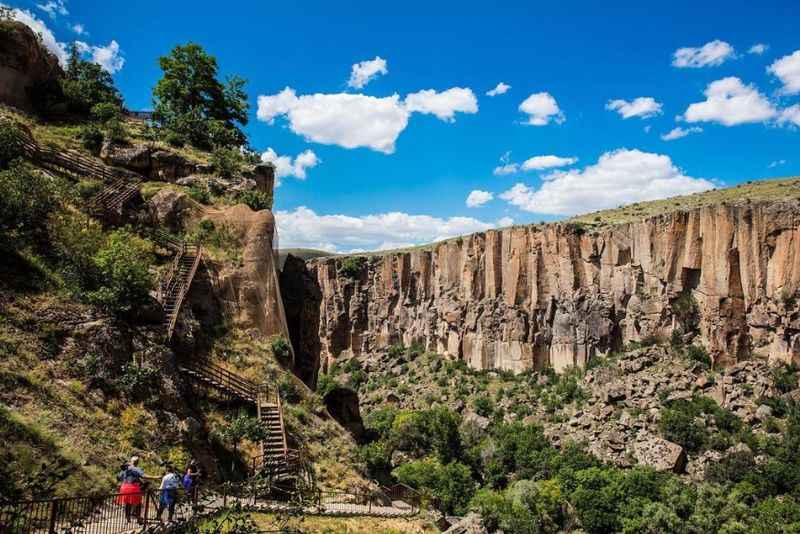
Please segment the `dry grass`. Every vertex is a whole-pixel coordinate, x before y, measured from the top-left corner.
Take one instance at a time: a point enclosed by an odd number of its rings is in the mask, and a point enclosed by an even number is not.
[[[400,519],[396,518],[389,519],[368,517],[352,518],[320,517],[316,516],[306,516],[306,517],[290,520],[287,526],[309,534],[416,534],[439,533],[438,528],[421,518]],[[265,529],[273,529],[280,526],[271,514],[253,514],[253,518],[259,526]]]

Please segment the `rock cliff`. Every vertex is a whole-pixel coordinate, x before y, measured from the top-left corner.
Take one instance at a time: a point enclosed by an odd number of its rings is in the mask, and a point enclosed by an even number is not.
[[[303,315],[319,321],[304,321],[294,338],[305,339],[302,360],[327,362],[346,350],[357,356],[395,343],[422,344],[426,349],[466,361],[471,368],[520,371],[531,368],[582,366],[592,357],[650,337],[669,338],[674,332],[707,348],[716,364],[729,365],[752,353],[784,361],[800,361],[800,313],[795,297],[800,281],[800,200],[786,196],[783,200],[719,203],[609,226],[562,223],[514,227],[474,234],[425,247],[370,256],[348,263],[351,268],[342,270],[343,256],[308,261],[305,277],[313,286],[306,293],[320,292],[320,299],[308,298]],[[313,353],[318,342],[320,355]]]
[[[51,54],[42,46],[38,37],[29,27],[19,22],[5,21],[0,21],[0,102],[28,111],[33,111],[33,106],[30,96],[32,91],[44,84],[52,82],[64,75],[56,57]]]

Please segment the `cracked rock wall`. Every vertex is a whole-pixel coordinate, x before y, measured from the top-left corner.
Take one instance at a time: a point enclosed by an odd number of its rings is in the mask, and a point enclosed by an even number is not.
[[[356,355],[399,343],[420,343],[429,350],[465,360],[472,368],[521,371],[529,368],[583,366],[592,356],[620,348],[623,344],[653,336],[668,338],[676,328],[707,348],[715,361],[727,366],[752,353],[786,361],[800,361],[800,315],[795,297],[800,281],[800,205],[795,201],[711,205],[596,230],[567,223],[516,227],[478,233],[419,249],[366,257],[354,279],[340,272],[342,256],[308,261],[308,277],[322,298],[309,304],[318,307],[318,324],[305,324],[301,336],[318,341],[321,366],[344,351]],[[676,302],[693,302],[697,303],[694,314],[680,313]]]

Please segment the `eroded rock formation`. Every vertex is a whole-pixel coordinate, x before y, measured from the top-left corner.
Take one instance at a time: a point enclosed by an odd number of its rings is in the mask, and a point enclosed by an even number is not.
[[[309,276],[320,290],[319,325],[305,325],[302,335],[320,339],[322,363],[346,350],[356,355],[397,343],[420,343],[430,350],[465,360],[474,369],[496,368],[520,371],[529,368],[583,366],[590,358],[652,335],[668,339],[674,329],[706,347],[717,364],[731,364],[750,352],[786,361],[800,361],[800,315],[795,297],[800,282],[800,204],[797,199],[773,202],[743,202],[668,213],[650,219],[593,230],[567,223],[515,227],[471,235],[423,248],[365,258],[356,276],[346,276],[341,269],[342,257],[308,261]]]
[[[24,24],[17,22],[3,21],[3,29],[0,33],[0,101],[22,110],[33,111],[34,107],[31,96],[37,89],[48,83],[53,83],[64,75],[56,57],[49,53],[32,30]]]

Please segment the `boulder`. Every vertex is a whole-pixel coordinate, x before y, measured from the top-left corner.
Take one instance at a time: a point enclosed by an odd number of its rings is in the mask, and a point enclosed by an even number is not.
[[[469,412],[464,418],[464,423],[473,425],[482,430],[486,430],[490,424],[490,420],[473,412]]]
[[[174,232],[180,231],[185,225],[187,221],[193,217],[199,212],[200,206],[185,193],[176,191],[167,187],[162,189],[151,198],[147,204],[147,210],[152,223],[158,225],[163,226]]]
[[[104,142],[101,149],[100,158],[107,164],[111,166],[120,167],[146,175],[149,173],[151,162],[151,149],[145,145],[123,145],[115,143]]]
[[[470,512],[468,515],[458,521],[443,533],[446,534],[488,534],[487,530],[483,525],[481,516],[474,512]]]
[[[188,176],[196,172],[195,166],[179,155],[169,151],[163,150],[157,150],[151,153],[151,167],[148,174],[153,180],[171,182],[178,178]]]
[[[677,473],[682,473],[686,465],[686,454],[683,448],[679,445],[666,440],[662,438],[654,436],[650,438],[634,444],[634,456],[639,463],[652,467],[657,471],[671,471]]]
[[[35,111],[31,95],[37,88],[56,84],[58,79],[64,75],[57,58],[42,45],[39,37],[26,25],[20,22],[4,22],[4,29],[0,34],[0,102],[7,104],[26,111]]]
[[[760,421],[765,421],[771,417],[773,413],[772,409],[769,405],[761,404],[757,409],[755,413],[755,417]]]

